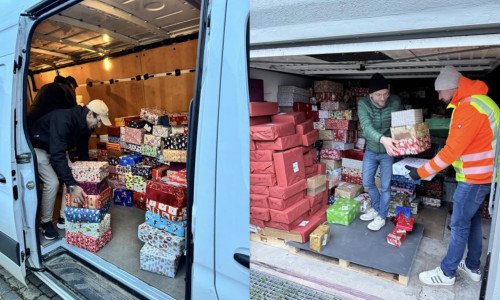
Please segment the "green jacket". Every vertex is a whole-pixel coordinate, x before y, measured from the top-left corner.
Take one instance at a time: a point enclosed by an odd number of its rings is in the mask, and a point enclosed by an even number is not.
[[[364,135],[366,139],[366,148],[376,153],[386,153],[385,147],[380,142],[380,138],[383,136],[390,137],[391,117],[391,113],[395,111],[399,111],[403,109],[400,98],[396,95],[390,94],[385,106],[382,108],[377,108],[372,102],[369,95],[365,97],[358,102],[358,115]]]

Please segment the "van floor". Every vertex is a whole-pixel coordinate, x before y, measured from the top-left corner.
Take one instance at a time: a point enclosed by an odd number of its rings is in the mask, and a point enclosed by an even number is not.
[[[169,278],[169,277],[146,271],[140,269],[140,250],[144,244],[137,238],[138,226],[145,222],[145,211],[134,207],[129,207],[114,205],[112,204],[110,209],[111,217],[111,224],[113,237],[111,241],[100,250],[96,255],[134,276],[176,299],[183,299],[185,292],[185,279],[186,267],[184,261],[180,264],[175,278]],[[47,241],[41,236],[42,245],[48,244],[52,241]],[[60,237],[64,237],[64,230],[59,230]]]

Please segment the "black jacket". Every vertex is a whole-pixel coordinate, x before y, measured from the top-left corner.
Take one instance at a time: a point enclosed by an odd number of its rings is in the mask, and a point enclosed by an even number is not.
[[[42,87],[37,94],[28,114],[27,118],[28,126],[32,125],[39,119],[48,113],[58,109],[67,109],[73,107],[77,105],[75,93],[67,84],[55,83],[50,83],[43,86]]]
[[[63,109],[54,111],[42,117],[29,129],[30,138],[34,147],[44,149],[50,154],[53,164],[55,172],[61,177],[66,186],[75,185],[76,181],[73,177],[66,158],[66,151],[76,147],[79,160],[85,161],[89,161],[88,144],[91,132],[87,125],[86,116],[89,111],[87,107],[76,106],[69,109]]]

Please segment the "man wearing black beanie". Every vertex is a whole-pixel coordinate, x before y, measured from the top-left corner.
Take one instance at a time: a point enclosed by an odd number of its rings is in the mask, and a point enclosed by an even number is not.
[[[368,225],[368,230],[377,231],[385,225],[391,194],[392,165],[394,161],[393,156],[397,155],[396,141],[390,137],[391,115],[392,112],[402,110],[401,100],[398,96],[390,94],[388,85],[383,75],[376,73],[371,78],[369,86],[369,95],[358,102],[358,114],[361,125],[366,141],[366,149],[363,160],[363,185],[368,192],[372,201],[373,207],[360,216],[360,219],[364,221],[371,221]],[[381,188],[380,193],[375,183],[375,174],[380,165],[380,176]]]

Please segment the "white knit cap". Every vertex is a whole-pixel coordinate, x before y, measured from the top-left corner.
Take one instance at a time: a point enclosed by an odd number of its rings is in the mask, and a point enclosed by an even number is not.
[[[458,88],[459,80],[460,77],[462,76],[460,72],[457,71],[455,67],[451,66],[445,66],[440,72],[438,76],[435,81],[435,90],[438,91],[453,89],[454,89]]]

